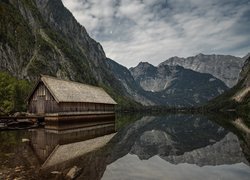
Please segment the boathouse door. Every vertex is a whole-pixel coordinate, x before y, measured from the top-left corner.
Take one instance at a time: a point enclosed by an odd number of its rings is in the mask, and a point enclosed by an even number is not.
[[[45,112],[45,96],[38,96],[37,99],[37,113],[40,114],[44,114]]]

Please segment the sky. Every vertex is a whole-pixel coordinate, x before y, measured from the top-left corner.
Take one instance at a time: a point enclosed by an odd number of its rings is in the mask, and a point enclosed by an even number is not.
[[[84,26],[92,38],[101,43],[104,49],[106,56],[127,67],[133,67],[142,61],[146,61],[154,65],[157,65],[167,59],[174,56],[184,57],[193,56],[200,53],[207,54],[228,54],[242,57],[250,52],[250,0],[62,0],[65,7],[69,9],[80,24]]]

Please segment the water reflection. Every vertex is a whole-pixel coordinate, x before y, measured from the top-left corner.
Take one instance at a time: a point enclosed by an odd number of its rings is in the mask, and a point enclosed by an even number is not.
[[[154,156],[147,160],[148,161],[143,161],[138,158],[138,156],[130,154],[126,155],[115,162],[107,166],[107,168],[102,178],[103,180],[130,179],[139,179],[162,180],[170,179],[173,180],[197,180],[206,179],[212,180],[216,179],[235,180],[235,179],[248,180],[250,175],[249,166],[243,163],[234,164],[230,165],[212,166],[206,166],[200,167],[194,164],[185,163],[173,164],[168,162],[164,160],[158,156]]]
[[[209,117],[210,120],[215,122],[228,129],[235,134],[236,134],[239,140],[242,151],[244,154],[246,159],[250,162],[250,119],[247,119],[242,117],[232,116],[222,114],[219,114],[210,116]]]
[[[34,150],[35,154],[39,159],[42,165],[41,169],[46,169],[53,166],[62,164],[63,163],[67,163],[66,161],[72,160],[95,149],[99,148],[106,144],[114,135],[110,135],[115,132],[115,117],[112,119],[103,119],[101,120],[81,123],[80,122],[74,123],[68,122],[70,123],[46,123],[45,128],[40,129],[36,129],[30,130],[31,145]],[[104,136],[109,134],[110,136]]]
[[[22,138],[29,138],[29,135],[27,131],[22,130],[20,131],[0,131],[0,179],[16,179],[20,178],[25,179],[36,179],[36,174],[38,174],[39,168],[39,163],[35,157],[33,152],[29,145],[25,144],[27,143],[22,143]]]
[[[22,156],[25,148],[27,159],[39,159],[41,165],[35,168],[44,170],[38,176],[43,179],[50,179],[61,178],[66,174],[71,167],[76,166],[81,168],[81,172],[77,179],[201,179],[205,177],[208,179],[248,179],[250,175],[249,161],[250,153],[250,134],[249,121],[241,118],[221,115],[208,116],[181,114],[174,114],[162,116],[143,116],[139,115],[133,116],[118,116],[115,124],[115,119],[98,120],[82,123],[67,123],[47,124],[44,128],[29,130],[29,132],[19,133],[18,142],[25,133],[25,138],[30,138],[30,144],[25,146],[14,145],[16,150],[15,156]],[[6,142],[11,139],[1,134],[3,142],[0,146],[0,149],[5,149]],[[60,171],[62,177],[59,177],[51,174],[52,171]],[[114,134],[116,128],[118,123],[118,132]],[[13,151],[13,147],[9,148],[10,152]],[[29,152],[27,157],[27,148]]]
[[[119,143],[119,147],[124,154],[130,153],[135,154],[141,159],[147,159],[155,155],[165,156],[172,155],[180,155],[191,150],[206,146],[214,143],[222,139],[228,133],[225,129],[218,125],[210,121],[204,116],[192,115],[169,115],[167,116],[158,117],[148,116],[144,117],[134,123],[127,126],[123,129],[119,131],[115,138],[116,138]]]
[[[245,157],[247,157],[245,152],[250,152],[249,145],[249,132],[247,126],[238,119],[235,120],[223,127],[209,120],[207,117],[196,115],[171,115],[163,117],[144,117],[138,121],[129,125],[117,133],[115,137],[118,143],[114,145],[107,167],[102,179],[169,179],[200,179],[205,176],[208,179],[222,178],[227,179],[235,179],[236,177],[242,179],[248,179],[250,175],[250,171],[249,164]],[[236,128],[234,134],[224,128],[230,125]],[[246,147],[243,149],[244,155],[242,152],[241,147]],[[238,139],[236,135],[243,137]]]

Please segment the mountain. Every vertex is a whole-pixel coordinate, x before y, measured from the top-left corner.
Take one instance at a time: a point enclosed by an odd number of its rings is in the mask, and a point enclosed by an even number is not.
[[[4,0],[0,2],[0,61],[0,71],[6,72],[19,79],[26,79],[32,82],[36,81],[42,73],[58,77],[64,79],[68,79],[85,83],[102,86],[113,96],[120,105],[138,105],[128,97],[124,98],[127,93],[121,83],[111,72],[106,62],[106,56],[101,45],[89,36],[85,28],[78,23],[70,12],[65,8],[60,0]]]
[[[185,58],[175,57],[168,59],[161,64],[168,65],[179,65],[184,67],[185,68],[190,69],[203,73],[207,73],[211,74],[224,82],[228,87],[232,87],[233,86],[237,83],[239,78],[239,74],[246,58],[242,58],[229,55],[210,55],[198,54],[198,55],[190,57]]]
[[[147,98],[159,105],[180,106],[189,106],[196,105],[204,103],[228,89],[228,87],[220,80],[209,74],[201,73],[188,69],[186,69],[180,66],[169,66],[161,63],[158,67],[156,67],[146,62],[141,62],[135,67],[129,69],[135,81],[143,90],[147,92],[146,95]]]
[[[250,57],[248,56],[240,73],[239,82],[232,88],[228,91],[229,92],[224,93],[211,101],[207,104],[207,108],[211,110],[224,110],[235,109],[240,113],[244,115],[250,116],[249,112],[250,108]]]
[[[106,64],[107,62],[108,67],[111,71],[111,72],[123,85],[123,86],[130,97],[134,99],[134,100],[143,104],[144,105],[153,105],[157,104],[155,103],[147,97],[148,95],[148,93],[139,85],[137,83],[134,79],[129,70],[125,67],[119,64],[112,60],[107,58]]]

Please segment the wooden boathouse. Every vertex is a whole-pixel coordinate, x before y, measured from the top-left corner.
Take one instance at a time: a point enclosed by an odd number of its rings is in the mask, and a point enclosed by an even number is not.
[[[102,88],[80,83],[66,80],[62,80],[57,78],[45,75],[41,75],[40,79],[29,96],[27,100],[28,100],[28,112],[32,114],[44,117],[48,121],[55,121],[62,120],[60,121],[87,119],[94,119],[106,117],[114,116],[114,110],[116,103]]]

